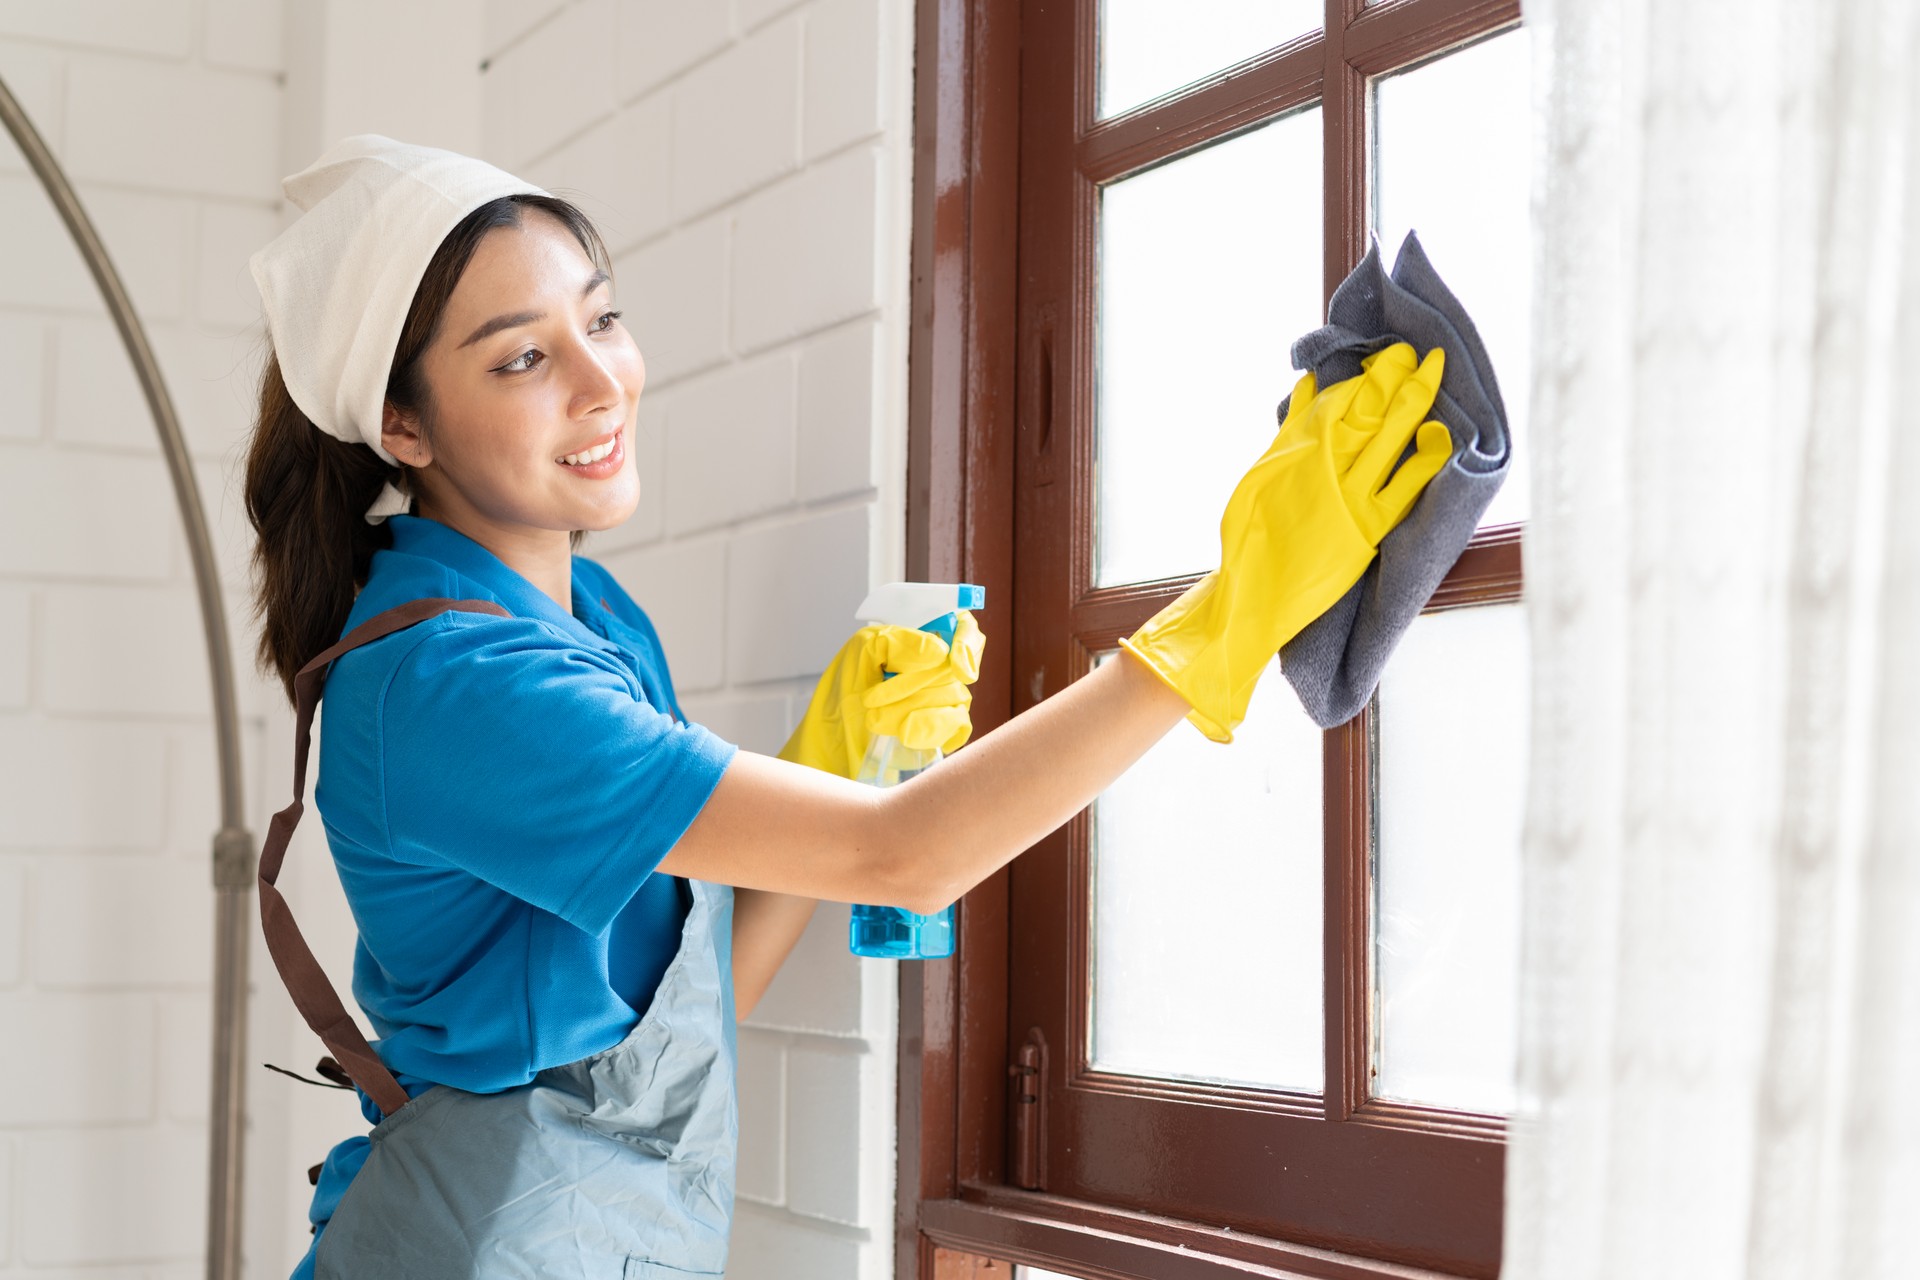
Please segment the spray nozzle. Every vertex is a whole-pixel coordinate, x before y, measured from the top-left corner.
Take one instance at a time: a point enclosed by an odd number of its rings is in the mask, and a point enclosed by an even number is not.
[[[900,582],[881,586],[870,593],[855,615],[857,621],[909,627],[939,635],[944,642],[951,643],[957,624],[956,611],[984,608],[984,588],[973,584],[944,584]]]

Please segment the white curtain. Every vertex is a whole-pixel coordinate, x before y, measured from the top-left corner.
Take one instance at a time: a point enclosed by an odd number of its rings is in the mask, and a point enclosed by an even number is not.
[[[1525,547],[1535,668],[1525,872],[1520,1108],[1509,1150],[1505,1274],[1510,1280],[1920,1277],[1920,746],[1920,390],[1920,31],[1915,0],[1528,0],[1537,100],[1533,520]]]

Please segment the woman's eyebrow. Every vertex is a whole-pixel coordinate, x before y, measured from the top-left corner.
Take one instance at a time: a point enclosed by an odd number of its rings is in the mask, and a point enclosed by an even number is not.
[[[457,349],[462,349],[505,329],[531,324],[546,319],[546,312],[518,312],[495,317],[480,325]],[[583,299],[611,278],[604,270],[596,270],[586,283],[580,295]]]

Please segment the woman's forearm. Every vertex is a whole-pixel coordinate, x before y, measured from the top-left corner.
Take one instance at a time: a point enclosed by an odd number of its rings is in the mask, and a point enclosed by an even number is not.
[[[951,902],[1084,808],[1185,717],[1189,705],[1132,655],[1125,652],[966,748],[944,764],[886,793],[885,820],[912,852],[893,868],[903,878],[891,894],[912,910],[933,911]]]
[[[974,742],[941,766],[885,792],[780,760],[739,752],[695,820],[660,866],[671,873],[751,888],[846,902],[866,902],[928,912],[940,909],[1086,806],[1184,716],[1189,705],[1132,655],[1123,653],[1056,695]]]
[[[812,898],[761,890],[740,888],[735,890],[732,936],[736,1020],[744,1020],[757,1004],[808,925],[818,900]]]

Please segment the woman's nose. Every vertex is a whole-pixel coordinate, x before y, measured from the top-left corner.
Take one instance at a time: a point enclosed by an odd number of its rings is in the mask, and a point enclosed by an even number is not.
[[[574,384],[573,413],[578,416],[618,404],[627,394],[626,386],[618,371],[613,353],[583,342],[574,351],[570,371]]]

